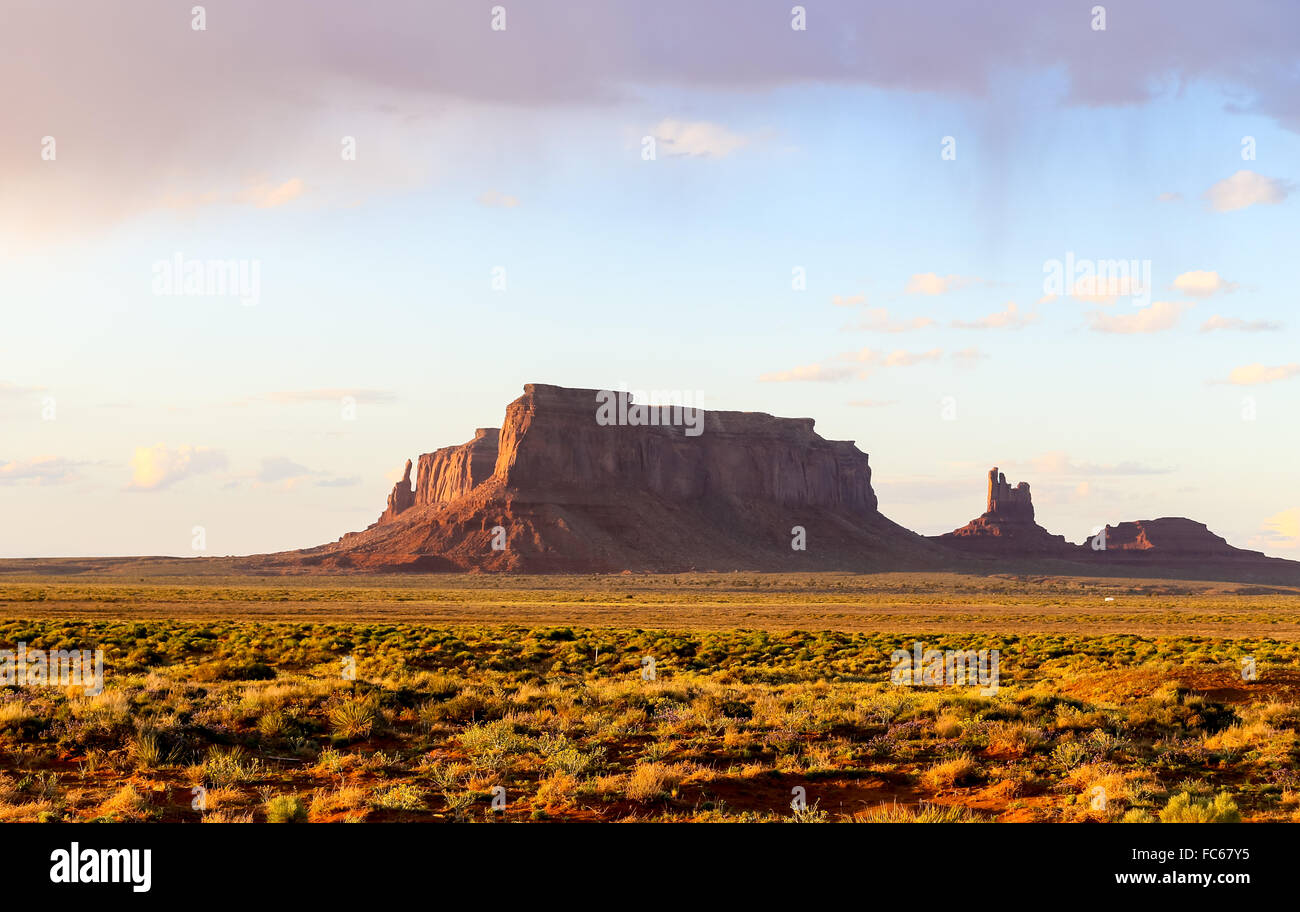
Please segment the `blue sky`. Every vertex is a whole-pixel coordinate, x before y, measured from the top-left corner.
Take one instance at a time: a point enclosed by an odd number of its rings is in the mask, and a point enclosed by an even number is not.
[[[200,33],[153,3],[134,11],[145,57],[137,73],[96,57],[93,17],[54,44],[50,12],[24,5],[36,58],[84,52],[72,68],[99,65],[111,124],[74,93],[76,71],[44,82],[8,104],[0,225],[5,331],[0,341],[1,556],[192,553],[192,527],[203,526],[210,554],[312,546],[374,521],[404,460],[496,425],[525,382],[703,392],[705,406],[814,417],[824,437],[855,440],[870,456],[883,512],[919,532],[947,532],[981,512],[984,474],[992,464],[1032,485],[1041,523],[1077,542],[1102,523],[1178,514],[1204,521],[1235,544],[1291,557],[1300,549],[1300,474],[1294,455],[1300,390],[1294,245],[1300,135],[1288,101],[1297,59],[1255,28],[1186,20],[1160,38],[1138,33],[1116,5],[1104,33],[1074,15],[990,23],[988,57],[957,51],[879,73],[856,57],[832,68],[773,52],[798,39],[780,5],[745,15],[775,17],[711,56],[708,45],[677,47],[659,67],[653,46],[621,47],[634,20],[652,35],[662,22],[602,17],[606,37],[543,32],[523,13],[504,35],[551,67],[505,62],[482,77],[477,60],[421,71],[403,39],[369,35],[372,45],[321,65],[312,53],[355,26],[342,9],[299,34],[267,22],[244,50],[251,74],[205,83],[202,59],[232,40],[217,9]],[[1043,264],[1065,256],[1150,263],[1149,302],[1044,296]],[[230,297],[155,295],[154,263],[182,257],[257,261],[262,285],[254,307]],[[808,35],[835,55],[865,26],[834,5],[810,18]],[[470,16],[446,25],[487,42],[488,27]],[[1066,35],[1055,58],[1031,44],[1041,34]],[[356,161],[340,158],[342,136],[356,137]],[[1175,16],[1179,7],[1144,4],[1145,16]],[[930,35],[900,21],[896,42]],[[59,141],[54,161],[39,156],[44,135]],[[176,92],[146,75],[178,71]],[[656,136],[656,159],[642,159],[642,136]],[[356,420],[343,420],[340,399],[356,399]],[[1153,60],[1147,71],[1130,59],[1133,45]],[[494,267],[505,268],[506,290],[491,288]],[[806,271],[806,290],[791,289],[794,268]],[[956,158],[941,158],[943,137],[955,139]],[[673,3],[650,19],[690,14]]]

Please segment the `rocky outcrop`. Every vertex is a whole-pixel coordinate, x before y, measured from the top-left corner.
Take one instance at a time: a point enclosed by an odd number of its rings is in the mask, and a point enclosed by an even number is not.
[[[1029,485],[1023,482],[1012,488],[996,467],[989,472],[985,513],[961,528],[930,540],[954,551],[994,566],[1015,562],[1022,567],[1051,568],[1055,571],[1087,574],[1177,576],[1206,579],[1300,582],[1300,564],[1267,557],[1259,552],[1235,548],[1201,524],[1185,518],[1166,518],[1125,522],[1100,529],[1076,546],[1053,534],[1036,523]]]
[[[915,570],[1018,571],[1113,575],[1156,575],[1300,584],[1300,565],[1236,548],[1191,519],[1166,518],[1106,526],[1105,548],[1074,545],[1038,526],[1028,483],[1011,484],[996,467],[988,473],[985,512],[958,530],[928,539],[902,528],[879,513],[868,456],[851,441],[828,441],[816,433],[813,419],[649,404],[625,393],[531,384],[508,406],[500,429],[479,428],[470,441],[420,455],[414,485],[410,461],[377,524],[322,547],[254,558],[259,571],[292,573],[317,570],[506,571],[529,572]]]
[[[413,506],[449,502],[468,493],[492,475],[497,457],[498,428],[479,428],[471,441],[420,455],[415,486],[411,482],[412,462],[407,460],[403,478],[394,487],[388,499],[387,507],[372,527],[391,523]]]
[[[997,516],[1005,522],[1035,522],[1029,483],[1021,481],[1014,489],[1008,484],[1004,475],[995,466],[988,474],[988,490],[986,506],[986,514]]]
[[[498,454],[499,428],[478,428],[473,439],[462,445],[443,448],[419,457],[415,502],[421,505],[449,502],[468,493],[491,476],[494,472]]]
[[[410,508],[400,484],[379,524],[329,546],[297,553],[315,566],[387,569],[468,569],[548,571],[934,568],[944,561],[943,551],[878,513],[868,457],[850,441],[828,441],[815,432],[813,419],[651,404],[624,393],[530,384],[508,408],[500,430],[481,428],[470,442],[421,455]]]
[[[1007,482],[1004,474],[995,466],[988,474],[986,511],[967,525],[936,538],[941,544],[964,551],[1018,558],[1051,557],[1067,557],[1077,550],[1061,536],[1055,536],[1036,523],[1029,485],[1022,481],[1013,488]]]
[[[403,478],[395,484],[393,489],[388,498],[386,508],[375,525],[390,522],[415,504],[415,494],[411,486],[411,479],[412,463],[408,458],[406,462]]]
[[[1214,559],[1227,559],[1234,560],[1264,558],[1263,552],[1240,549],[1230,545],[1226,540],[1210,531],[1206,525],[1186,518],[1166,517],[1157,519],[1123,522],[1116,526],[1106,525],[1103,536],[1094,535],[1084,541],[1082,547],[1113,557],[1191,560]]]

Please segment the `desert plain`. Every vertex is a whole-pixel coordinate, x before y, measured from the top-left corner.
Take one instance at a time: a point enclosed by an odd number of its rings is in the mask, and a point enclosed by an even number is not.
[[[103,648],[105,687],[0,687],[0,820],[311,821],[1032,821],[1123,822],[1300,820],[1300,586],[1020,573],[821,573],[252,575],[220,560],[141,559],[126,561],[0,561],[0,643],[35,649]],[[893,656],[921,648],[997,654],[996,687],[898,682]]]

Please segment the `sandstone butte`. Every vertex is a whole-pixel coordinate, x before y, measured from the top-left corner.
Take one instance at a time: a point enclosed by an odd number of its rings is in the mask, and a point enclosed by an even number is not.
[[[923,537],[891,521],[879,511],[867,455],[849,441],[828,441],[814,432],[814,420],[735,411],[702,411],[702,432],[690,435],[669,407],[628,407],[637,416],[623,425],[597,421],[599,391],[533,383],[507,408],[501,428],[478,428],[470,441],[409,459],[380,516],[369,528],[316,548],[249,558],[263,568],[286,571],[355,570],[571,572],[790,571],[972,570],[1031,569],[1036,561],[1053,572],[1098,573],[1105,564],[1132,573],[1214,571],[1226,579],[1300,581],[1300,564],[1232,547],[1201,524],[1179,517],[1107,525],[1106,549],[1096,550],[1091,537],[1076,546],[1036,524],[1028,483],[1011,486],[995,467],[989,474],[985,513],[965,526],[942,536]]]
[[[1244,579],[1300,580],[1300,563],[1265,557],[1263,553],[1233,547],[1203,524],[1179,516],[1133,521],[1098,528],[1076,546],[1036,524],[1029,485],[1022,481],[1012,489],[996,466],[988,473],[986,511],[963,527],[933,539],[947,547],[985,558],[1045,558],[1081,562],[1119,572],[1143,572],[1145,567],[1156,570],[1177,569],[1187,571],[1202,569],[1213,576]]]

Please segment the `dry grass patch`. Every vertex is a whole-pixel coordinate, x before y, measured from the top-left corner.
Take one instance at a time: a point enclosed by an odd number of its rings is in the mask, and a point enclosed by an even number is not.
[[[334,790],[321,790],[314,793],[309,809],[309,819],[313,821],[323,821],[344,813],[359,811],[367,807],[369,800],[369,793],[366,788],[356,785],[344,785]]]
[[[578,788],[578,781],[574,776],[562,771],[557,771],[540,781],[534,800],[534,804],[550,810],[557,810],[573,806]]]
[[[148,815],[150,810],[149,802],[136,788],[133,784],[128,783],[120,788],[115,794],[99,805],[99,816],[104,816],[137,821],[145,819]]]
[[[684,763],[640,762],[634,767],[629,776],[625,791],[627,798],[636,801],[649,801],[661,797],[674,795],[678,786],[696,770],[693,764]]]
[[[252,811],[241,812],[233,810],[218,810],[205,814],[202,818],[201,823],[253,823],[254,820]]]
[[[950,760],[938,763],[928,768],[921,776],[922,785],[934,790],[947,789],[970,782],[977,778],[979,770],[978,764],[970,754],[963,754]]]

